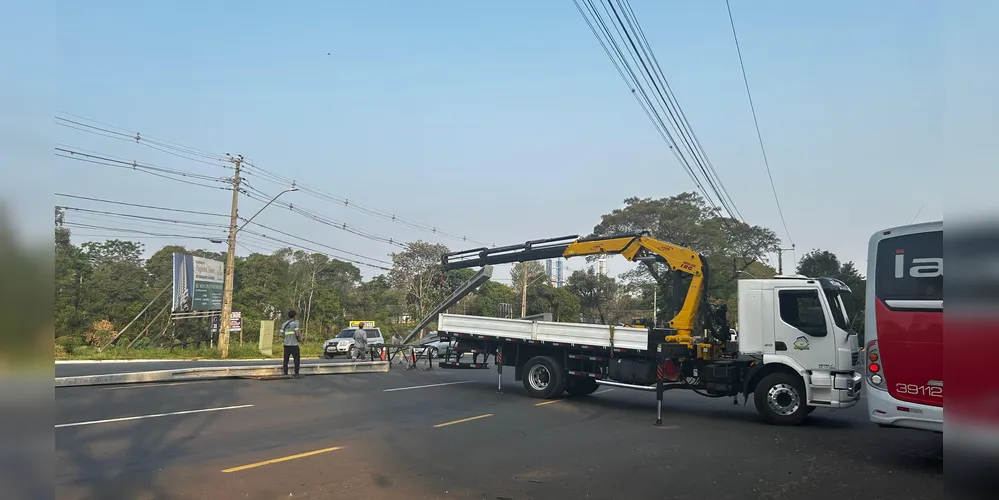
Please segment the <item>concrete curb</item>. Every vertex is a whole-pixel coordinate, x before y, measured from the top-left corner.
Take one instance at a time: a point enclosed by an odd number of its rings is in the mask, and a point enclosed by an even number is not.
[[[246,362],[271,361],[280,360],[279,358],[232,359],[192,358],[186,358],[184,359],[124,359],[102,360],[55,360],[54,364],[96,364],[105,363],[109,364],[120,363],[156,363],[179,362],[229,362],[233,363]]]
[[[59,377],[55,378],[55,387],[67,387],[159,382],[173,381],[206,380],[228,378],[259,377],[281,375],[282,365],[240,366],[205,367],[112,374]],[[375,361],[373,362],[306,364],[300,365],[300,375],[321,375],[388,372],[390,367],[386,361]]]

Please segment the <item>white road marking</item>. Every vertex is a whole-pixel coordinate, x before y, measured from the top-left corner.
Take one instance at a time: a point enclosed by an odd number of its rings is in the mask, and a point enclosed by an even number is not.
[[[592,393],[595,395],[613,391],[616,389],[612,388],[610,389],[606,389]]]
[[[466,381],[451,382],[445,383],[435,384],[416,386],[405,387],[388,389],[383,390],[383,392],[390,392],[407,390],[416,389],[436,387],[452,385],[474,382],[470,380]]]
[[[251,404],[242,405],[222,407],[202,409],[181,411],[165,413],[135,416],[101,420],[60,424],[55,425],[55,428],[89,425],[118,422],[142,419],[162,417],[167,416],[180,415],[236,409],[245,408],[255,406]]]

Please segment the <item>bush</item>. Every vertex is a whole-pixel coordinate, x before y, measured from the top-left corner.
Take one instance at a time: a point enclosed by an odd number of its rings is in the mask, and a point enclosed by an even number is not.
[[[56,339],[55,340],[56,350],[57,354],[60,350],[67,355],[73,355],[78,349],[84,345],[83,339],[77,336],[71,335],[67,335]]]
[[[107,344],[114,336],[117,332],[111,322],[106,320],[100,320],[92,322],[90,329],[86,332],[85,337],[87,345],[96,346],[102,346]]]

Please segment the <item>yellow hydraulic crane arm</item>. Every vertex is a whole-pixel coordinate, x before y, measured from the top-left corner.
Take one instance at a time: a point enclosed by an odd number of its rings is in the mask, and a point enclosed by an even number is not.
[[[677,331],[677,335],[667,337],[665,341],[690,344],[693,330],[702,302],[707,275],[707,268],[704,258],[694,250],[674,245],[652,238],[646,233],[639,234],[582,238],[575,235],[557,238],[529,241],[523,244],[494,248],[479,248],[447,254],[443,258],[442,265],[445,270],[509,263],[541,260],[561,257],[565,258],[618,253],[630,261],[656,260],[667,264],[672,271],[690,274],[692,278],[681,309],[669,322],[669,326]]]

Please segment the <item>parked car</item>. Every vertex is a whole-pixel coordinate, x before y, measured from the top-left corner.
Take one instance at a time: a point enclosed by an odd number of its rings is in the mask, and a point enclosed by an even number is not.
[[[414,350],[416,355],[421,356],[427,355],[436,358],[442,357],[446,352],[449,346],[453,347],[456,343],[454,340],[450,341],[445,341],[440,339],[436,332],[432,332],[421,339],[414,344]]]
[[[345,354],[352,358],[355,348],[354,332],[358,329],[355,327],[343,329],[334,337],[325,341],[323,347],[324,356],[328,359],[332,359],[336,354]],[[368,346],[386,344],[385,340],[380,328],[364,328]]]

